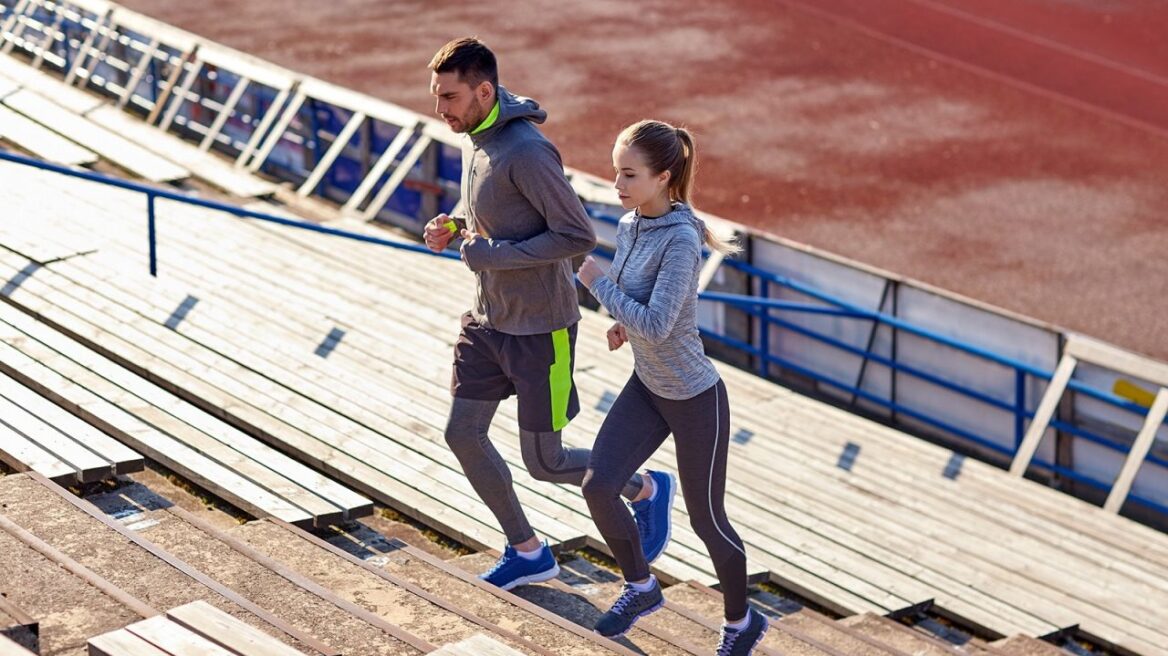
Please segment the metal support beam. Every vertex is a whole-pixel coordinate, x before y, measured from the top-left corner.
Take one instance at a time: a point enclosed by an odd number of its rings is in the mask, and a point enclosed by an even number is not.
[[[257,172],[270,155],[293,120],[307,98],[306,94],[302,90],[297,90],[296,94],[280,116],[272,130],[255,156],[248,164],[246,168],[252,172]]]
[[[425,134],[420,134],[412,147],[395,169],[393,173],[361,215],[364,220],[373,220],[388,201],[391,195],[403,181],[425,150],[432,142],[432,138]]]
[[[354,192],[342,207],[342,213],[353,213],[357,211],[361,204],[368,196],[372,189],[393,163],[397,156],[420,127],[416,124],[412,126],[403,126],[386,149],[381,155]]]
[[[362,112],[356,112],[349,120],[306,180],[296,192],[301,197],[306,197],[313,192],[323,178],[325,174],[350,141],[353,135],[360,127],[368,116]]]
[[[250,79],[246,77],[241,77],[226,100],[224,105],[216,118],[212,123],[199,146],[200,150],[207,151],[214,142],[237,105],[243,94],[250,84]]]

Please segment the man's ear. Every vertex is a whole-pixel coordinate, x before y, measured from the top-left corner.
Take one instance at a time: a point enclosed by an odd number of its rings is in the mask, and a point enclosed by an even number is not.
[[[490,81],[484,80],[476,87],[476,94],[479,100],[483,102],[489,101],[495,92],[494,87]]]

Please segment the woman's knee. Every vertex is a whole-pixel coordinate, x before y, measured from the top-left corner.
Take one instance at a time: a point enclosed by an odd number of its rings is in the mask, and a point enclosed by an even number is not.
[[[590,468],[582,481],[581,492],[589,504],[606,502],[619,497],[623,487],[623,481],[617,481]]]

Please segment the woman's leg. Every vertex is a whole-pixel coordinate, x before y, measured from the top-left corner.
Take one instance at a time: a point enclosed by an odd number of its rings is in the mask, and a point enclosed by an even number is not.
[[[637,527],[629,510],[620,497],[632,476],[669,435],[669,427],[653,406],[651,395],[634,373],[608,412],[592,450],[588,470],[583,480],[582,491],[594,521],[628,581],[640,581],[649,577],[649,567],[643,554]]]
[[[722,588],[726,619],[732,622],[745,618],[747,585],[745,551],[741,540],[726,516],[724,504],[729,436],[729,408],[725,385],[721,382],[695,397],[682,401],[657,398],[657,404],[674,435],[681,487],[694,531],[704,543],[711,557]]]

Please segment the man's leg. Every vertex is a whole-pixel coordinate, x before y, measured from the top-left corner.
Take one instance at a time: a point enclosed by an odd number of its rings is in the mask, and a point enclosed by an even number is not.
[[[454,397],[445,432],[446,442],[455,455],[474,490],[494,515],[511,545],[522,544],[534,538],[535,534],[527,520],[514,492],[511,474],[507,465],[489,439],[488,432],[499,401],[474,400]]]
[[[562,443],[562,433],[558,431],[532,431],[520,429],[520,434],[523,459],[527,470],[536,480],[581,486],[586,472],[591,454],[590,449],[564,447]],[[645,476],[636,473],[627,480],[620,493],[629,500],[637,499],[643,490]]]

